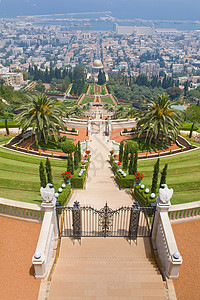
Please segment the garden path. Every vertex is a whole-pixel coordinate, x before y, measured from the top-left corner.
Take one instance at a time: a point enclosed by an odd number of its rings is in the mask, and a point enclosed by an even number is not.
[[[121,207],[122,206],[130,206],[134,203],[129,191],[120,190],[114,179],[114,175],[111,168],[109,161],[109,152],[111,149],[111,143],[107,141],[107,137],[100,134],[92,134],[92,140],[89,145],[89,149],[92,151],[90,167],[89,169],[87,182],[85,190],[75,190],[75,191],[68,205],[71,206],[73,205],[74,201],[79,201],[81,205],[89,205],[98,209],[102,208],[107,201],[108,206],[112,208],[112,209]]]

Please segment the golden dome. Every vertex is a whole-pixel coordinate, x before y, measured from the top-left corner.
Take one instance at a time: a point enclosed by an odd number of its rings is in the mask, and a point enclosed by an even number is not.
[[[102,60],[97,60],[99,59],[95,60],[94,59],[93,67],[98,68],[102,68],[103,66],[102,62],[100,61]]]

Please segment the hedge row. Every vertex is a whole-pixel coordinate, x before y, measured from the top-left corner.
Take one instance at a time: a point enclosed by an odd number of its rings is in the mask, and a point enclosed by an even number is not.
[[[64,206],[71,193],[71,189],[70,185],[65,185],[67,186],[63,189],[62,193],[59,194],[58,201],[60,206]]]
[[[190,131],[192,126],[192,123],[183,123],[182,126],[179,127],[180,130]],[[199,128],[195,123],[194,126],[193,131],[195,131],[199,129]]]
[[[8,121],[8,128],[19,128],[20,126],[21,125],[14,123],[16,122]],[[0,128],[5,128],[5,122],[3,121],[1,122],[0,123]]]
[[[122,189],[127,188],[133,188],[134,186],[134,180],[133,175],[128,175],[127,173],[126,177],[122,177],[124,176],[117,170],[118,167],[112,156],[110,158],[110,164],[111,162],[113,172],[116,174],[116,179],[118,183]]]
[[[156,196],[153,200],[150,196],[150,194],[146,194],[144,190],[145,189],[141,189],[141,186],[135,186],[134,190],[134,194],[136,198],[142,207],[143,206],[149,206],[156,201]]]
[[[78,177],[78,175],[74,175],[71,179],[71,187],[74,188],[83,189],[85,182],[86,178],[87,170],[89,166],[89,162],[87,162],[85,171],[83,173],[81,177]]]

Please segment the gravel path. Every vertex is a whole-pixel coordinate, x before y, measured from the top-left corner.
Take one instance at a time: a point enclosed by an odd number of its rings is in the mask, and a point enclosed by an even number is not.
[[[173,224],[172,226],[178,247],[183,259],[183,263],[180,269],[179,278],[173,280],[174,285],[177,297],[178,300],[200,300],[200,260],[199,256],[200,240],[200,219],[195,221],[186,222],[178,224]]]

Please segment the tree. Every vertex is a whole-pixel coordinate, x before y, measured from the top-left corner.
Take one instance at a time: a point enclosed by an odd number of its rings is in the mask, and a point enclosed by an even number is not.
[[[71,153],[68,158],[67,167],[67,171],[71,173],[72,174],[74,174],[74,163],[73,158]]]
[[[42,82],[39,82],[35,87],[38,92],[45,92],[45,89],[46,91],[44,84],[43,86]]]
[[[61,118],[63,112],[61,106],[57,104],[56,100],[49,98],[44,94],[34,96],[29,99],[29,103],[20,107],[23,111],[14,119],[21,124],[23,134],[28,127],[32,127],[32,132],[35,132],[36,145],[39,142],[43,142],[47,143],[48,137],[54,136],[55,140],[57,141],[58,130],[57,129],[57,125],[63,129],[64,129],[63,122]]]
[[[54,184],[53,183],[52,172],[51,168],[51,164],[49,158],[47,158],[46,161],[46,169],[47,179],[48,183]]]
[[[129,153],[128,148],[125,146],[124,154],[123,159],[123,168],[125,171],[128,167],[128,162],[129,156],[128,158]]]
[[[160,160],[158,157],[156,164],[154,165],[154,169],[153,176],[152,180],[151,193],[156,193],[157,187],[158,178],[159,170],[159,164]]]
[[[162,185],[162,184],[166,184],[167,169],[168,165],[169,164],[165,164],[165,165],[161,174],[160,187],[161,189]]]
[[[80,163],[81,161],[81,147],[80,142],[79,140],[77,146],[78,144],[77,148],[78,146],[78,158]]]
[[[187,108],[186,112],[186,116],[188,120],[195,123],[195,122],[200,123],[200,106],[196,105],[191,105],[191,106]]]
[[[103,70],[102,72],[100,68],[99,70],[98,79],[98,85],[104,85],[106,81],[106,78],[105,73]]]
[[[67,139],[69,140],[64,141],[61,146],[63,152],[67,154],[71,154],[70,155],[75,151],[75,146],[73,142],[74,141]]]
[[[157,96],[158,100],[151,99],[144,107],[145,110],[137,125],[140,130],[138,136],[139,138],[145,131],[146,135],[146,140],[148,136],[150,139],[150,144],[153,136],[156,142],[160,139],[168,142],[172,139],[175,142],[177,136],[179,131],[178,126],[182,126],[181,125],[183,118],[183,114],[179,111],[170,107],[178,102],[169,100],[169,96],[165,93]]]
[[[76,170],[78,168],[79,160],[78,146],[76,144],[76,147],[74,155],[74,169]]]
[[[132,150],[131,153],[130,157],[129,170],[129,175],[133,175],[134,173],[134,167],[133,169],[134,165],[134,154]]]
[[[193,129],[195,124],[193,122],[190,130],[189,137],[190,139],[192,136]]]
[[[138,151],[136,151],[134,157],[133,170],[133,175],[136,171],[137,173],[137,167],[138,155]]]
[[[119,151],[119,161],[122,162],[123,158],[123,152],[124,142],[122,141],[120,142]]]
[[[46,179],[45,170],[42,162],[40,162],[39,170],[40,180],[41,187],[44,187],[45,188],[47,184]]]

